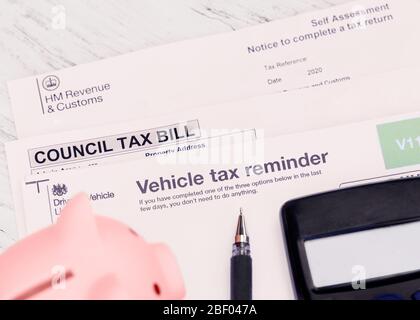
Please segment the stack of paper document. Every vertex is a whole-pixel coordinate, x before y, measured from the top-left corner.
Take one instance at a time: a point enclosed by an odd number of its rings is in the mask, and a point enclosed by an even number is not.
[[[25,236],[55,222],[69,198],[80,192],[87,192],[96,212],[118,219],[129,225],[150,241],[163,241],[170,245],[178,259],[186,281],[188,299],[225,299],[229,297],[229,263],[232,235],[239,208],[246,212],[254,262],[254,298],[291,299],[293,293],[280,226],[279,210],[286,201],[299,196],[370,182],[418,175],[420,168],[418,137],[420,133],[420,98],[418,85],[420,45],[416,39],[416,30],[420,30],[420,22],[417,18],[420,2],[415,0],[397,1],[363,0],[230,33],[145,50],[114,58],[10,82],[9,87],[19,139],[6,145],[19,234]]]

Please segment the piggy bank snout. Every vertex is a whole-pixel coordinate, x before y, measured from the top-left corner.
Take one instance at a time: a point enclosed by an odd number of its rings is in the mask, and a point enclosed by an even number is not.
[[[176,259],[169,247],[164,244],[153,244],[151,248],[159,266],[161,274],[161,278],[162,282],[156,284],[156,290],[160,291],[162,297],[169,299],[180,299],[184,298],[185,294],[185,288],[183,278],[179,267]]]

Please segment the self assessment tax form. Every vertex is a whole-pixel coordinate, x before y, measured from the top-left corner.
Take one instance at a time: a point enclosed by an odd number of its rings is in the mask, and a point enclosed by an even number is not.
[[[158,115],[198,106],[211,105],[256,96],[315,86],[325,86],[350,81],[364,75],[372,75],[418,64],[420,53],[420,44],[418,40],[420,2],[415,0],[360,0],[342,5],[227,33],[148,49],[112,58],[9,82],[9,90],[18,136],[24,137],[78,129]]]

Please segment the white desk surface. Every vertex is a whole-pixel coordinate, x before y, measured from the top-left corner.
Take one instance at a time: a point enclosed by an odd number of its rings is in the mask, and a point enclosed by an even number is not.
[[[176,41],[230,31],[310,11],[348,2],[351,0],[158,0],[0,0],[0,251],[15,241],[17,234],[4,145],[5,142],[16,139],[16,133],[6,85],[6,81],[21,78],[142,49]],[[62,5],[65,11],[66,29],[55,28],[52,22],[57,15],[54,10],[61,9],[56,5]]]

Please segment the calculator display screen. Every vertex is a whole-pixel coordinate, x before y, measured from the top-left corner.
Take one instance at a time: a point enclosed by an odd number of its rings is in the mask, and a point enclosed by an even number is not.
[[[420,270],[420,221],[403,224],[328,237],[305,241],[304,244],[314,287],[319,288],[335,285],[352,283],[361,279],[372,279]]]

